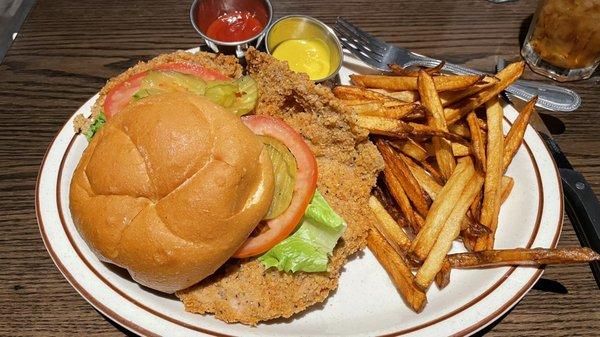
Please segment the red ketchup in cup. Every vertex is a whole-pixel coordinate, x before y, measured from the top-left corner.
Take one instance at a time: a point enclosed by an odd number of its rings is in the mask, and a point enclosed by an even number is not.
[[[206,31],[206,35],[210,38],[220,41],[228,42],[243,41],[251,38],[259,34],[264,29],[264,24],[257,18],[255,13],[247,11],[233,11],[220,15],[217,19],[210,23]]]

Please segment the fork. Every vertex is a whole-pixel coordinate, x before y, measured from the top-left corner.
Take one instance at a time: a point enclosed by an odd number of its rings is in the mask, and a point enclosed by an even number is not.
[[[388,64],[395,63],[404,67],[417,66],[433,67],[439,64],[440,60],[421,55],[404,48],[392,45],[378,39],[339,16],[333,28],[340,38],[342,45],[354,55],[369,65],[381,71],[389,71]],[[530,81],[518,80],[505,90],[521,100],[527,101],[538,95],[537,106],[552,111],[572,111],[578,108],[581,103],[581,99],[578,94],[571,90],[557,86]],[[480,75],[485,73],[454,64],[445,63],[443,69],[449,72],[461,75]]]

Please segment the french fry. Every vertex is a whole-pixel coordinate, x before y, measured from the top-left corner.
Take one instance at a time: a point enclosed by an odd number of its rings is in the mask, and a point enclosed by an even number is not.
[[[503,174],[502,168],[504,143],[504,139],[502,126],[503,114],[503,109],[497,97],[486,103],[486,113],[488,125],[488,132],[487,151],[486,155],[487,161],[482,205],[480,218],[480,222],[491,230],[490,234],[478,238],[475,247],[476,251],[492,249],[498,218],[500,208],[501,186],[501,181]]]
[[[421,187],[429,196],[433,201],[439,192],[442,189],[442,185],[438,184],[432,176],[427,173],[427,171],[420,166],[416,164],[411,160],[405,157],[405,162],[413,175],[418,182]]]
[[[446,91],[439,94],[441,103],[443,107],[449,106],[456,102],[460,101],[460,100],[473,95],[477,93],[494,85],[497,81],[490,82],[480,83],[459,91]]]
[[[447,126],[449,131],[450,132],[464,138],[470,138],[471,136],[469,128],[467,125],[461,122],[457,122],[457,123]]]
[[[406,123],[413,129],[406,134],[416,137],[428,138],[431,137],[440,137],[450,141],[452,141],[464,144],[469,143],[465,139],[455,134],[449,132],[425,125],[412,122]]]
[[[424,161],[419,164],[437,181],[437,182],[442,183],[446,181],[441,175],[436,167],[435,167],[426,161]]]
[[[375,116],[393,119],[401,119],[406,116],[418,110],[422,109],[421,105],[414,103],[403,103],[400,105],[390,105],[386,106],[385,102],[373,102],[351,105],[349,107],[353,112],[360,115],[371,116]]]
[[[387,211],[398,224],[403,228],[408,226],[407,222],[398,206],[393,198],[390,194],[385,185],[385,182],[382,181],[377,183],[372,192],[373,196],[377,198]]]
[[[445,121],[443,108],[439,99],[436,89],[436,87],[432,79],[425,71],[421,70],[419,73],[417,81],[419,94],[424,107],[428,109],[431,115],[428,115],[428,122],[429,126],[434,127],[442,131],[448,131]],[[447,179],[451,175],[456,163],[453,153],[451,144],[444,139],[435,136],[432,140],[434,146],[435,156],[442,175]]]
[[[368,88],[375,88],[384,89],[392,91],[411,90],[417,90],[417,78],[408,76],[365,75],[361,75],[355,74],[350,76],[352,82],[357,85]],[[438,91],[458,90],[470,87],[481,80],[484,76],[470,75],[453,75],[449,76],[436,76],[432,78]]]
[[[513,178],[507,176],[503,176],[501,182],[501,195],[500,199],[501,204],[503,204],[509,196],[514,186],[514,182]]]
[[[535,105],[537,101],[537,96],[535,96],[527,103],[519,115],[510,129],[506,137],[505,142],[503,162],[503,172],[507,172],[506,171],[518,149],[521,146],[526,128],[528,124],[532,114],[535,109]]]
[[[420,228],[420,226],[416,219],[414,210],[411,205],[407,195],[398,179],[394,174],[390,167],[386,165],[384,169],[384,180],[389,191],[392,196],[396,202],[405,218],[409,227],[413,228],[413,231],[418,232]]]
[[[410,246],[410,240],[399,224],[398,224],[386,210],[384,206],[380,203],[376,197],[372,196],[369,199],[369,205],[378,221],[374,223],[375,227],[391,246],[400,254],[405,254]]]
[[[471,137],[471,152],[475,160],[476,165],[481,172],[486,172],[486,166],[485,147],[481,130],[477,121],[477,117],[472,110],[467,116],[466,120],[468,125]]]
[[[388,66],[392,72],[396,75],[403,76],[417,77],[419,72],[419,71],[423,71],[430,75],[436,75],[441,73],[441,71],[445,64],[445,61],[441,61],[437,66],[430,68],[423,68],[420,70],[409,70],[403,67],[396,64],[389,64]]]
[[[449,283],[450,282],[451,266],[448,260],[444,259],[441,270],[436,274],[435,278],[435,282],[438,288],[441,289],[445,288]]]
[[[469,147],[462,144],[456,143],[451,143],[451,147],[452,151],[454,157],[460,157],[467,156],[471,155],[471,151]]]
[[[394,98],[392,97],[360,87],[344,85],[340,85],[333,88],[332,91],[335,96],[340,99],[349,100],[379,100],[389,100]]]
[[[473,162],[467,157],[460,159],[453,173],[436,198],[431,206],[428,214],[426,218],[425,226],[423,226],[413,241],[410,248],[409,253],[415,260],[421,261],[425,260],[435,242],[440,231],[460,198],[465,187],[470,180],[474,173]]]
[[[585,247],[578,247],[574,248],[550,249],[537,248],[529,249],[522,248],[495,250],[490,250],[474,252],[451,254],[447,256],[452,268],[476,268],[519,265],[527,265],[531,266],[551,264],[563,264],[582,263],[596,261],[600,260],[600,255],[589,248]]]
[[[382,94],[391,97],[400,101],[406,102],[410,103],[418,101],[419,97],[417,92],[415,91],[410,90],[396,91],[388,91],[384,89],[380,89],[372,88],[373,89],[368,89],[368,90]]]
[[[415,276],[415,283],[422,289],[427,289],[433,281],[436,275],[442,268],[446,254],[450,251],[453,241],[457,238],[460,233],[461,220],[465,215],[472,201],[481,188],[483,182],[483,178],[475,173],[468,182],[447,219],[440,230],[436,240],[422,265],[417,272]]]
[[[444,109],[446,120],[449,125],[454,123],[467,114],[496,96],[519,78],[523,72],[524,68],[524,61],[520,62],[512,63],[495,75],[500,80],[489,88],[482,90],[470,97],[462,100]]]
[[[370,133],[378,135],[397,136],[407,137],[408,134],[412,131],[412,127],[406,123],[398,120],[380,117],[372,116],[366,116],[356,115],[351,117],[351,119],[354,124],[369,131]]]
[[[410,267],[404,259],[394,251],[392,247],[388,244],[378,231],[371,230],[367,238],[367,244],[369,248],[386,271],[390,277],[394,285],[401,295],[404,300],[410,308],[416,312],[421,312],[427,301],[425,293],[414,285],[414,278]]]
[[[472,237],[478,237],[484,235],[492,233],[488,228],[481,224],[473,218],[472,213],[469,211],[462,220],[461,225],[461,230],[466,230],[468,234]]]
[[[408,156],[418,161],[424,161],[429,155],[427,150],[413,140],[409,138],[405,140],[399,140],[391,141],[390,144],[399,151]]]
[[[385,161],[385,165],[398,180],[402,186],[405,193],[414,206],[417,212],[424,216],[429,212],[429,204],[425,198],[425,193],[421,188],[417,181],[410,171],[403,159],[397,154],[389,144],[381,139],[377,139],[376,145]]]

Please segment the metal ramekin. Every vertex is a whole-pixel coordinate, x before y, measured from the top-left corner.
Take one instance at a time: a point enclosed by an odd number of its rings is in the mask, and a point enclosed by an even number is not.
[[[273,15],[272,3],[268,0],[195,0],[191,6],[189,14],[192,25],[204,40],[207,46],[216,53],[230,54],[234,54],[239,58],[243,57],[246,50],[251,46],[257,47],[260,43],[265,35],[265,33],[271,23]],[[251,11],[262,12],[266,17],[263,30],[255,36],[247,40],[231,42],[221,41],[213,39],[204,34],[209,25],[220,16],[231,10]],[[196,14],[200,8],[203,16],[199,26],[196,22]]]
[[[280,18],[270,26],[265,35],[265,42],[266,50],[270,55],[280,43],[286,40],[294,39],[318,38],[323,40],[329,48],[331,54],[330,59],[331,67],[329,75],[321,79],[316,80],[313,82],[321,82],[331,79],[337,75],[343,63],[343,55],[341,43],[335,33],[330,27],[318,20],[312,17],[303,15],[291,15]]]

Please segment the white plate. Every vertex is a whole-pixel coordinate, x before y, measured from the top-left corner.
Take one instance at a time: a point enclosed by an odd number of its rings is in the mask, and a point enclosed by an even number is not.
[[[428,304],[421,314],[416,314],[407,308],[384,271],[369,251],[359,254],[349,262],[341,276],[338,290],[323,304],[290,320],[281,320],[253,327],[237,324],[227,324],[209,316],[197,315],[185,312],[183,304],[175,298],[144,290],[131,280],[123,271],[100,262],[89,249],[76,230],[70,216],[68,192],[72,174],[87,144],[85,137],[74,135],[71,116],[51,144],[43,161],[38,178],[36,192],[36,212],[41,234],[47,249],[58,268],[77,291],[98,310],[123,326],[142,335],[195,336],[203,334],[257,336],[311,336],[418,335],[423,336],[468,335],[491,323],[518,302],[541,275],[542,269],[528,267],[475,270],[453,270],[449,287],[440,291],[433,285],[428,293]],[[556,167],[543,142],[532,128],[528,127],[525,134],[525,143],[519,150],[507,174],[515,179],[514,189],[501,210],[496,248],[524,247],[555,247],[560,234],[562,223],[562,192]],[[347,83],[349,73],[370,71],[360,62],[348,56],[340,74],[342,81]],[[505,106],[505,133],[518,114],[512,106]],[[93,96],[76,113],[88,114],[97,96]],[[452,251],[460,251],[460,245],[456,244]]]

